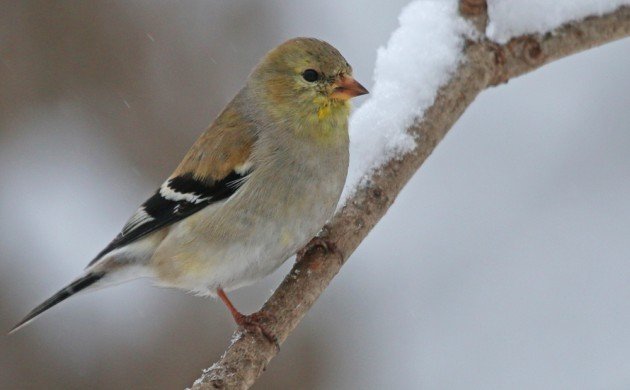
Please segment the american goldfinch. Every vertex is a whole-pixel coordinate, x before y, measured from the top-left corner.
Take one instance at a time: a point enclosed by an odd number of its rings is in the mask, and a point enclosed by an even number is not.
[[[348,165],[348,120],[351,98],[369,92],[352,77],[352,68],[335,47],[323,41],[311,38],[294,38],[269,51],[253,70],[243,87],[209,127],[197,140],[173,173],[127,222],[117,237],[91,261],[81,276],[30,312],[12,331],[16,330],[46,310],[78,292],[111,285],[141,277],[155,278],[158,285],[178,288],[201,295],[218,296],[227,306],[239,326],[262,329],[254,316],[246,316],[237,311],[224,292],[253,283],[275,270],[318,232],[336,208],[346,177]]]

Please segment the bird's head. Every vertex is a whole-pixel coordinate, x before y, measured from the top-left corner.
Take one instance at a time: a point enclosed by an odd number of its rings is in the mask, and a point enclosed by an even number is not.
[[[269,52],[261,61],[253,71],[249,81],[250,85],[256,92],[257,98],[264,102],[269,113],[278,119],[294,118],[308,123],[333,126],[340,121],[346,121],[349,114],[349,99],[369,92],[352,77],[352,68],[338,50],[326,42],[312,38],[295,38],[284,43]]]

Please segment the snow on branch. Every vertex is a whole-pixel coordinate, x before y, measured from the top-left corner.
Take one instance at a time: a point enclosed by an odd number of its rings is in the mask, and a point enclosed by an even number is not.
[[[472,25],[458,13],[458,2],[454,0],[416,0],[406,6],[399,16],[399,26],[392,34],[386,46],[378,49],[374,75],[374,85],[370,97],[352,116],[350,122],[351,156],[348,178],[340,207],[355,189],[367,180],[372,172],[393,157],[404,155],[416,148],[416,142],[406,130],[416,121],[433,102],[438,91],[450,78],[462,59],[465,39],[472,39],[477,35]],[[582,19],[588,16],[599,16],[625,5],[630,5],[630,0],[488,0],[487,6],[489,23],[485,32],[487,38],[502,44],[519,35],[546,33],[567,22]],[[475,0],[471,3],[484,3]]]
[[[406,131],[418,118],[422,118],[425,110],[433,103],[439,88],[447,82],[463,58],[463,49],[466,36],[472,36],[473,27],[459,15],[456,1],[427,1],[422,0],[412,2],[403,9],[399,17],[400,26],[393,32],[386,46],[378,49],[374,75],[374,85],[368,99],[352,116],[350,122],[350,165],[343,199],[351,195],[356,186],[374,170],[390,159],[412,151],[416,146],[416,140]]]
[[[374,95],[352,118],[352,167],[349,189],[345,202],[315,240],[300,252],[291,272],[262,307],[270,319],[264,326],[283,343],[339,271],[347,259],[390,207],[400,191],[478,94],[487,88],[538,68],[548,62],[618,39],[630,36],[630,6],[618,6],[628,2],[616,0],[490,0],[460,0],[458,8],[457,0],[417,0],[403,9],[399,26],[384,49],[380,49],[376,66]],[[247,389],[256,381],[278,350],[262,336],[237,330],[223,356],[194,383],[193,390],[210,389]],[[545,7],[549,3],[556,3],[541,14],[526,8]],[[470,23],[465,22],[457,13],[457,9]],[[471,37],[473,25],[477,32]]]
[[[504,0],[488,0],[489,23],[486,32],[488,38],[502,44],[519,35],[534,34],[544,34],[567,22],[580,20],[590,16],[600,16],[614,11],[624,5],[630,5],[630,0]]]

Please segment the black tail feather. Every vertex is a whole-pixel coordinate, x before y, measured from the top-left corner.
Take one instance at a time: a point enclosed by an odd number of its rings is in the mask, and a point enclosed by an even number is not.
[[[27,316],[11,329],[10,334],[18,330],[43,312],[82,290],[92,285],[102,278],[106,273],[90,273],[76,280],[69,285],[62,289],[31,311]]]

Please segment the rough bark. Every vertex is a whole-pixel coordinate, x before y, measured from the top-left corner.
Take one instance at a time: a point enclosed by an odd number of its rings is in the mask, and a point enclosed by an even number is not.
[[[483,37],[487,16],[485,0],[460,0],[460,13],[473,22],[482,36],[477,40],[468,42],[465,49],[465,59],[449,82],[441,88],[432,106],[407,130],[417,138],[417,148],[401,158],[391,160],[376,171],[367,183],[359,188],[324,229],[319,240],[315,240],[302,251],[290,273],[261,309],[271,316],[265,328],[276,335],[280,344],[284,341],[301,320],[356,248],[385,213],[403,187],[479,93],[487,88],[536,69],[549,62],[630,35],[630,7],[622,7],[611,13],[565,24],[550,34],[518,36],[501,46]],[[277,348],[261,336],[236,330],[230,345],[217,363],[205,370],[193,386],[193,390],[212,389],[245,389],[250,387],[262,373],[269,362],[278,352]]]

